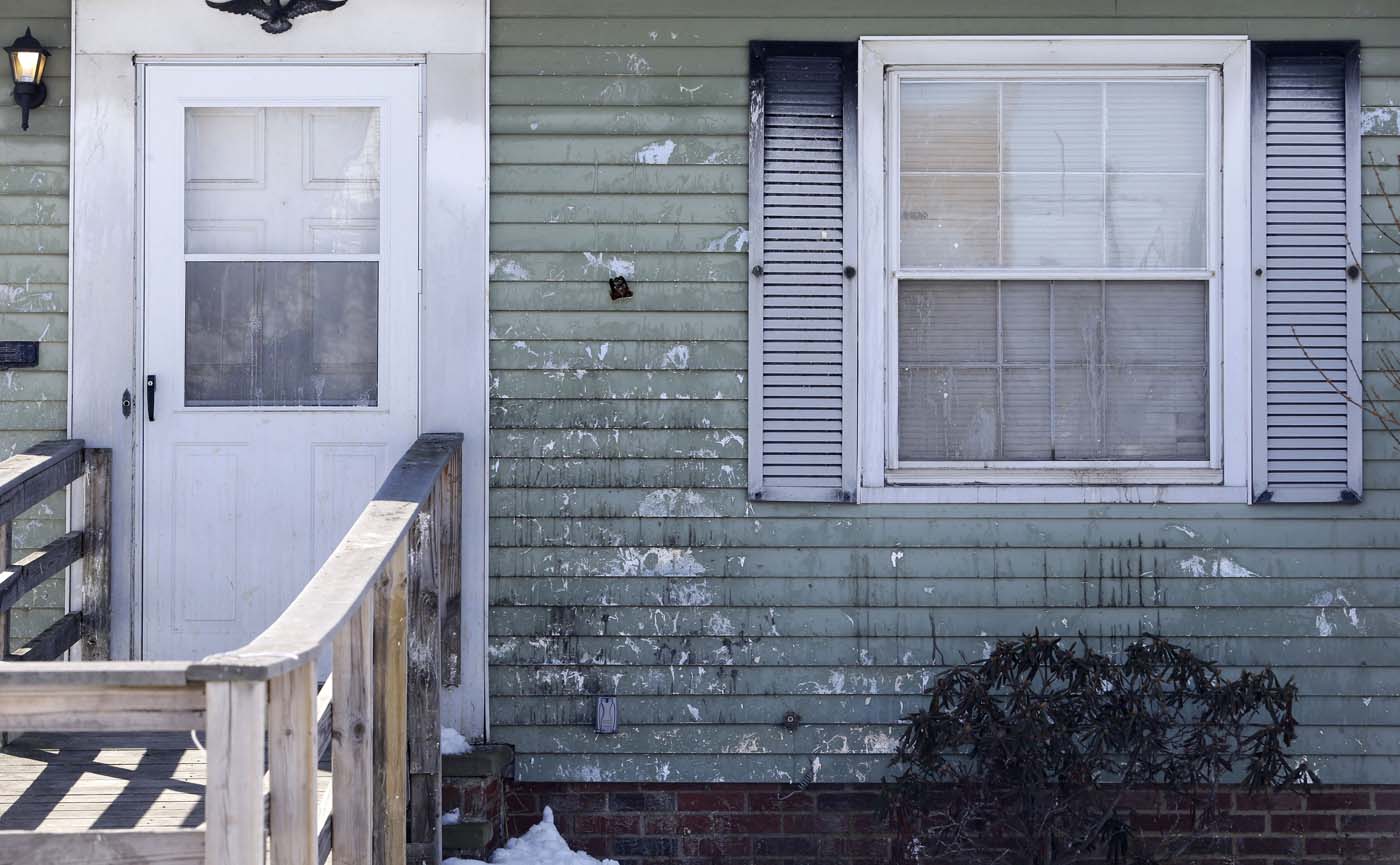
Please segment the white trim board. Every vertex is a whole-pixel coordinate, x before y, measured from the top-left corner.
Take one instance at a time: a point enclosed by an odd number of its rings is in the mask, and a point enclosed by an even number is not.
[[[74,0],[73,95],[70,215],[70,339],[69,426],[71,434],[113,449],[113,654],[128,658],[140,643],[138,574],[140,523],[140,436],[142,428],[139,231],[141,223],[139,101],[142,70],[153,63],[356,64],[410,63],[422,66],[425,94],[421,127],[425,169],[422,181],[420,405],[421,430],[464,432],[463,686],[444,692],[443,722],[473,737],[488,733],[485,654],[487,437],[486,340],[487,63],[489,12],[485,0],[415,0],[411,3],[360,3],[297,19],[289,32],[274,36],[262,31],[257,19],[220,12],[192,0]],[[131,418],[124,418],[119,407],[124,389],[135,398]],[[69,519],[80,525],[80,501],[72,500]]]
[[[860,501],[961,502],[996,501],[1249,501],[1250,435],[1248,412],[1230,408],[1250,405],[1251,259],[1248,191],[1250,180],[1250,50],[1245,37],[1084,37],[873,37],[861,39],[859,57],[860,184],[869,194],[860,195],[858,363],[859,367]],[[890,271],[888,226],[895,223],[887,143],[896,133],[896,119],[887,112],[887,72],[967,70],[1069,66],[1191,70],[1201,67],[1219,68],[1222,84],[1211,91],[1211,114],[1218,119],[1220,136],[1212,136],[1212,165],[1223,166],[1223,183],[1211,200],[1220,216],[1209,232],[1211,277],[1220,284],[1211,299],[1212,431],[1211,460],[1198,475],[1168,466],[1141,466],[1155,471],[1148,476],[1106,464],[1082,479],[1075,470],[1009,472],[1001,476],[971,477],[969,466],[950,471],[914,468],[895,472],[889,465],[887,403],[889,295],[895,274]],[[1069,486],[1080,481],[1096,486]]]

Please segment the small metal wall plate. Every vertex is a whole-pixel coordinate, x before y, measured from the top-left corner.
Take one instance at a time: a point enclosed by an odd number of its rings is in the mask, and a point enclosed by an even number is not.
[[[39,359],[39,343],[35,341],[0,341],[0,369],[27,368],[37,367]]]

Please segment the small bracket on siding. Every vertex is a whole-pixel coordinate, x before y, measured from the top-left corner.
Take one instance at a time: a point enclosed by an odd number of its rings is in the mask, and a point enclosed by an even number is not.
[[[610,294],[612,301],[620,300],[633,297],[633,293],[626,279],[621,276],[614,276],[609,280]]]
[[[597,708],[595,720],[595,731],[600,734],[615,734],[618,730],[618,709],[616,697],[610,696],[598,696],[597,701]]]

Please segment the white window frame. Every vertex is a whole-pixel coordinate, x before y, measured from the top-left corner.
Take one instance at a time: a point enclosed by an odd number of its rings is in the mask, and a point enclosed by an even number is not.
[[[872,37],[861,40],[858,90],[860,197],[858,329],[861,501],[942,502],[1247,502],[1249,493],[1251,271],[1250,214],[1250,47],[1245,37],[950,37],[944,38]],[[1053,275],[1008,270],[895,269],[898,219],[896,205],[898,119],[891,94],[902,79],[1061,76],[1082,72],[1087,77],[1204,77],[1209,80],[1210,136],[1207,171],[1219,181],[1209,184],[1208,266],[1202,270],[1151,273],[1153,279],[1181,278],[1210,282],[1209,368],[1209,459],[1197,462],[1134,461],[899,463],[893,460],[897,438],[897,342],[891,338],[898,280],[931,276],[936,278],[1133,279],[1134,275],[1082,268]]]

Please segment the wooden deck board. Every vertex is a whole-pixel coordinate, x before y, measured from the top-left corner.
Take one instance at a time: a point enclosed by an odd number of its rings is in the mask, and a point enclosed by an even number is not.
[[[203,751],[196,747],[188,734],[171,733],[97,734],[25,734],[0,751],[0,829],[50,832],[127,829],[196,828],[204,823],[204,798],[207,763]],[[329,765],[323,763],[317,783],[321,793],[330,787]]]

